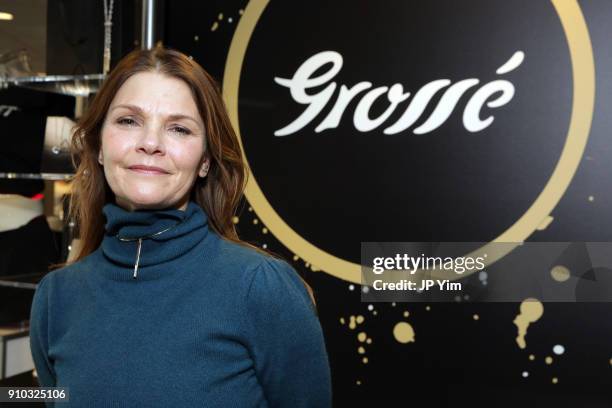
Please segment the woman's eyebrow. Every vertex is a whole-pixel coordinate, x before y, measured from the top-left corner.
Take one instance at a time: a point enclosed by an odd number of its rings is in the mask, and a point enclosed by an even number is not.
[[[124,108],[135,112],[144,116],[145,114],[143,110],[139,107],[135,105],[127,104],[120,104],[113,107],[110,111],[120,108]],[[194,118],[188,115],[182,114],[171,114],[167,116],[168,120],[176,120],[185,119],[190,120],[200,126],[200,122]]]

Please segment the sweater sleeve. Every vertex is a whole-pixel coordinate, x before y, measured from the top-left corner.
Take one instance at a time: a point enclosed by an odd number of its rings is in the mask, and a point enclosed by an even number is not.
[[[54,387],[56,382],[54,370],[48,355],[48,305],[47,286],[48,280],[46,275],[39,283],[34,295],[31,308],[30,319],[30,347],[40,386],[45,387]]]
[[[321,326],[314,307],[306,289],[295,270],[286,262],[272,258],[266,260],[255,269],[246,297],[247,307],[245,315],[252,345],[254,362],[257,375],[271,408],[324,408],[331,407],[331,378],[328,357]]]

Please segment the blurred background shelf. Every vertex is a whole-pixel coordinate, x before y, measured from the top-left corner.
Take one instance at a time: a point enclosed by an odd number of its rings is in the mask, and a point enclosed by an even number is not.
[[[4,172],[0,172],[0,179],[15,179],[42,180],[53,180],[51,181],[63,180],[67,181],[74,177],[74,173],[24,173]]]
[[[26,274],[14,275],[0,277],[0,287],[8,287],[22,289],[28,289],[35,290],[38,283],[46,273],[30,273]]]
[[[73,96],[88,96],[98,91],[105,77],[105,74],[86,74],[82,75],[58,75],[36,76],[12,77],[6,77],[0,78],[0,88],[4,88],[8,86],[16,86],[41,91]]]

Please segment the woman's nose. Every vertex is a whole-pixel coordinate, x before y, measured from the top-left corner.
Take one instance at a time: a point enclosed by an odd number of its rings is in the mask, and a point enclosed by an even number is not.
[[[139,151],[148,154],[165,154],[165,148],[163,142],[163,128],[156,126],[147,126],[143,128],[143,133],[139,139],[136,147],[137,151]]]

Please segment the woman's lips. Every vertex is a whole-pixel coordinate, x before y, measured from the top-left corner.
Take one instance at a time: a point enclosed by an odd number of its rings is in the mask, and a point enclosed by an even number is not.
[[[168,172],[161,168],[152,166],[136,165],[128,167],[128,169],[136,172],[144,174],[159,175],[164,175],[169,174]]]

